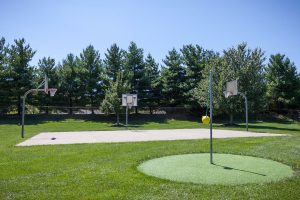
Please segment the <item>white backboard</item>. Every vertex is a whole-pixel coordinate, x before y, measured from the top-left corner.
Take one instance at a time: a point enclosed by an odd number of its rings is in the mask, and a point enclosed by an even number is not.
[[[128,106],[132,107],[133,106],[137,106],[137,94],[122,94],[122,106]]]
[[[237,95],[238,93],[238,87],[237,80],[232,80],[234,81],[230,81],[226,83],[226,91],[225,89],[224,94],[226,98],[230,96]]]

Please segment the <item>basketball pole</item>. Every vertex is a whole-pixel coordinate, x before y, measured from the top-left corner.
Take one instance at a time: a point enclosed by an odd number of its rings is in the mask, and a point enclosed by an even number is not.
[[[212,135],[212,120],[213,114],[212,116],[213,110],[213,106],[212,101],[213,101],[212,97],[213,99],[212,90],[212,70],[210,70],[210,79],[209,83],[210,99],[210,163],[213,164],[213,143],[212,138],[213,140]]]
[[[245,100],[245,112],[246,126],[246,131],[248,131],[248,103],[247,96],[243,93],[239,92],[239,93]]]
[[[128,104],[126,107],[126,128],[128,125]]]

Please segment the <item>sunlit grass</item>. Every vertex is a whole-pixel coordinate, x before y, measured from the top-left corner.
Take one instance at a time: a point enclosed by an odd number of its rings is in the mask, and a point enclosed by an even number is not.
[[[24,147],[15,147],[16,144],[22,141],[20,134],[21,129],[17,121],[1,120],[0,125],[0,199],[299,199],[300,193],[299,187],[300,183],[299,171],[300,167],[300,125],[292,122],[252,122],[248,125],[250,131],[291,134],[287,137],[242,138],[220,139],[214,139],[214,151],[220,153],[226,153],[248,155],[276,160],[291,166],[296,172],[292,178],[280,182],[265,184],[251,184],[236,186],[225,186],[217,185],[213,186],[171,182],[146,176],[135,169],[142,161],[167,155],[205,152],[209,152],[209,140],[169,141],[102,144],[85,144]],[[82,120],[67,119],[55,121],[33,120],[26,120],[25,136],[28,138],[41,132],[54,131],[115,130],[126,129],[124,126],[116,127],[114,121]],[[199,123],[200,119],[190,120],[160,119],[142,119],[131,117],[129,129],[161,129],[184,128],[207,128],[209,127]],[[216,123],[214,127],[220,129],[244,130],[244,124],[238,124],[234,126],[225,126],[221,123]]]

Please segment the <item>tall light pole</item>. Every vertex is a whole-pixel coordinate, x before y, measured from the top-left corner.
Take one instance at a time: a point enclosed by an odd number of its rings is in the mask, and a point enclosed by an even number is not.
[[[25,110],[25,104],[26,98],[29,93],[43,91],[44,91],[47,95],[50,90],[50,96],[54,96],[57,90],[56,88],[48,88],[48,79],[46,75],[45,76],[44,81],[35,89],[31,89],[26,92],[25,93],[23,97],[21,98],[23,99],[22,106],[22,126],[21,137],[24,138],[24,126]],[[40,89],[43,85],[44,87],[44,89]]]

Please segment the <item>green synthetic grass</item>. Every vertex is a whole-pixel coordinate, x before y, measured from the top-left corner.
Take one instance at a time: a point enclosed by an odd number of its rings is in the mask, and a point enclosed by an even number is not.
[[[235,185],[250,183],[263,183],[279,181],[285,178],[293,176],[293,170],[288,166],[281,163],[266,159],[254,157],[237,155],[227,154],[213,154],[213,164],[210,163],[210,154],[206,153],[200,154],[188,154],[168,156],[154,159],[145,162],[138,166],[138,169],[145,174],[163,179],[166,179],[174,181],[192,183],[212,184]]]
[[[83,144],[27,147],[16,147],[15,145],[23,141],[20,136],[21,127],[17,125],[19,121],[13,120],[0,120],[0,199],[240,199],[299,199],[300,193],[299,187],[300,183],[300,125],[289,121],[267,122],[250,122],[248,131],[252,131],[289,134],[291,136],[283,137],[242,138],[214,139],[214,152],[219,153],[245,155],[259,157],[277,161],[292,167],[295,172],[292,178],[273,183],[237,185],[233,186],[181,183],[150,177],[138,171],[137,166],[147,160],[170,155],[198,153],[209,153],[209,140],[165,141],[130,143],[98,144]],[[58,121],[32,120],[25,119],[25,140],[41,132],[54,131],[103,130],[115,130],[126,129],[123,127],[115,127],[113,121],[81,120],[62,120]],[[198,123],[201,118],[193,120],[179,120],[150,118],[146,120],[140,117],[134,119],[130,116],[130,129],[195,128],[204,128],[209,127]],[[215,123],[214,128],[223,129],[244,130],[244,124],[239,124],[233,127],[224,126],[220,123]]]

